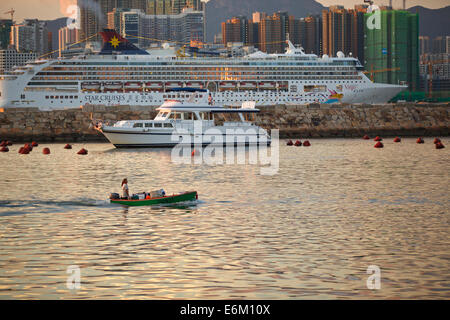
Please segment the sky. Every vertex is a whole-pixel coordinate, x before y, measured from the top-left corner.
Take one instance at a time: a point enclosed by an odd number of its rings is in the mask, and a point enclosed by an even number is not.
[[[15,22],[20,22],[25,18],[36,18],[44,20],[49,20],[61,17],[66,16],[64,13],[67,7],[67,4],[76,3],[76,0],[1,0],[0,9],[0,18],[8,18],[11,16],[3,13],[13,8],[16,10],[14,18]],[[407,7],[418,5],[430,8],[438,8],[450,5],[450,0],[406,0]],[[326,6],[337,4],[343,5],[347,7],[352,7],[356,4],[361,4],[364,0],[316,0]],[[394,7],[400,8],[402,5],[402,0],[393,0]],[[389,0],[375,0],[375,4],[381,5],[389,3]]]

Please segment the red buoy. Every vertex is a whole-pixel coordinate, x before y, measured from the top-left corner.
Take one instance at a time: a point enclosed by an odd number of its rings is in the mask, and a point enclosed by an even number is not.
[[[298,140],[295,142],[295,146],[298,147],[302,146],[302,142]]]
[[[439,142],[435,144],[436,149],[441,149],[445,148],[445,147],[442,142]]]
[[[9,148],[7,146],[3,146],[0,150],[0,152],[9,152]]]
[[[29,149],[25,147],[21,147],[19,150],[19,153],[22,154],[28,154],[30,153],[30,149]]]
[[[7,146],[12,146],[13,144],[11,141],[7,141]]]
[[[364,140],[368,140],[371,138],[367,135],[364,135],[363,138]]]
[[[418,138],[416,142],[418,144],[424,144],[425,143],[423,139],[422,138]]]
[[[72,146],[70,144],[66,144],[64,147],[64,149],[72,149]]]
[[[442,141],[438,138],[435,138],[434,140],[434,144],[440,143]]]
[[[401,139],[398,137],[397,136],[394,140],[395,143],[397,143],[401,142]]]
[[[375,144],[374,148],[382,148],[385,146],[379,141]]]
[[[383,140],[381,137],[378,136],[373,140],[379,142]]]
[[[307,147],[311,146],[310,142],[307,140],[303,142],[303,146],[306,147]]]
[[[290,140],[287,142],[287,146],[293,146],[293,144],[294,144],[292,140]]]
[[[7,142],[8,141],[1,141],[0,146],[1,147],[2,147],[6,146]]]
[[[81,155],[87,155],[88,153],[89,152],[85,149],[83,148],[76,154]]]
[[[29,150],[30,152],[34,149],[33,148],[31,144],[25,144],[24,147],[25,148]]]
[[[48,148],[44,148],[43,151],[44,156],[45,155],[49,155],[50,153],[50,149]]]
[[[37,147],[38,145],[38,143],[34,141],[31,143],[32,148],[33,147]]]

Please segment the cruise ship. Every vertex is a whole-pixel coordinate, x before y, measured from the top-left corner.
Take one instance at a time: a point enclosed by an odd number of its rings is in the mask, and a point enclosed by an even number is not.
[[[42,110],[53,110],[75,108],[85,105],[126,106],[158,106],[168,99],[180,98],[180,93],[173,93],[170,89],[184,87],[207,89],[212,103],[237,107],[247,100],[255,101],[257,106],[284,104],[291,105],[314,103],[385,103],[408,86],[373,83],[363,72],[363,67],[356,58],[345,56],[340,52],[334,57],[306,54],[303,49],[294,47],[289,41],[285,54],[269,54],[258,52],[239,58],[208,56],[197,57],[175,55],[154,55],[138,48],[113,30],[104,30],[101,34],[104,42],[102,50],[97,54],[87,54],[65,59],[39,59],[0,76],[0,108],[38,108]]]

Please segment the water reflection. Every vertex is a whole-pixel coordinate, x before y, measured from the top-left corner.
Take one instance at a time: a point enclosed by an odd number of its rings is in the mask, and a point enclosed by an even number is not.
[[[43,145],[27,157],[13,152],[0,156],[4,177],[0,192],[0,298],[80,298],[271,299],[334,298],[448,298],[450,284],[448,270],[449,246],[448,149],[436,151],[431,144],[418,146],[413,139],[403,139],[401,146],[386,141],[384,150],[377,150],[365,141],[343,140],[313,140],[311,149],[281,146],[280,172],[274,176],[262,176],[256,165],[175,165],[170,160],[170,151],[165,149],[117,150],[106,144],[88,144],[89,155],[81,158],[57,144]],[[164,188],[169,194],[187,190],[198,190],[200,199],[196,204],[150,207],[126,207],[108,204],[107,198],[111,192],[118,191],[123,177],[128,177],[131,193]],[[370,291],[366,287],[368,265],[379,265],[382,271],[382,290]],[[67,266],[80,265],[82,288],[77,292],[66,288]],[[47,157],[38,152],[41,147],[49,147],[53,153]]]

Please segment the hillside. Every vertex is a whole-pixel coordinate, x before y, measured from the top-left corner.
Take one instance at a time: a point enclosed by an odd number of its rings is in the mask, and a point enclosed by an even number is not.
[[[414,13],[419,12],[419,34],[425,36],[429,36],[432,38],[445,35],[450,35],[450,5],[444,8],[438,9],[431,9],[425,8],[421,6],[416,6],[408,9],[408,11]]]

